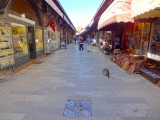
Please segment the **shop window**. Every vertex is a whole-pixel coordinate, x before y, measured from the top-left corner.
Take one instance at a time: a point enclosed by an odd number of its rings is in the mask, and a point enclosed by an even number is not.
[[[35,39],[36,47],[36,51],[42,50],[43,48],[43,43],[42,34],[42,30],[41,29],[35,28]]]
[[[160,61],[160,22],[158,22],[154,24],[152,30],[151,38],[149,50],[148,57],[153,59],[156,60]]]
[[[52,31],[51,30],[51,35],[52,43],[56,43],[56,33]]]
[[[28,45],[26,33],[26,26],[24,25],[18,24],[16,23],[12,23],[12,32],[13,36],[14,48],[15,57],[23,56],[24,55],[28,54]]]
[[[0,21],[0,71],[10,67],[13,66],[15,62],[14,62],[13,47],[12,40],[11,31],[11,27],[10,23],[4,22],[5,21]]]

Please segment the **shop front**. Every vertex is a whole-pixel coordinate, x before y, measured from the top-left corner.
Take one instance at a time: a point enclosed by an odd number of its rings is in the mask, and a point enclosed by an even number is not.
[[[0,81],[6,79],[6,75],[7,76],[12,74],[12,68],[15,63],[14,56],[14,50],[12,37],[11,22],[6,19],[7,12],[6,12],[9,6],[11,5],[12,1],[6,0],[4,1],[0,1],[1,6],[0,9]]]
[[[40,14],[38,14],[38,7],[37,9],[34,2],[32,2],[24,0],[14,0],[12,4],[8,10],[7,15],[7,21],[11,22],[11,26],[13,43],[14,55],[15,63],[13,67],[14,71],[14,73],[18,72],[22,69],[28,66],[33,63],[33,60],[39,60],[37,59],[44,55],[43,43],[42,28],[42,21],[38,18],[40,18]],[[19,6],[21,6],[21,9],[19,9]],[[32,7],[34,6],[35,8]]]
[[[144,65],[140,70],[140,74],[147,79],[153,83],[159,85],[160,87],[160,22],[159,18],[160,16],[160,11],[159,9],[160,5],[160,1],[158,0],[133,0],[131,5],[132,15],[136,21],[142,21],[140,22],[146,21],[144,22],[148,21],[151,22],[151,29],[150,33],[149,40],[147,41],[149,45],[148,44],[148,49],[146,49],[147,57],[147,59]],[[144,41],[142,45],[145,46],[146,42],[144,38]],[[143,32],[145,33],[143,35],[148,37],[148,35],[145,34],[147,32]],[[143,5],[145,7],[139,7]]]
[[[11,22],[12,32],[13,44],[14,48],[15,62],[14,69],[15,69],[29,62],[30,60],[28,45],[27,29],[27,25],[13,22]]]
[[[109,6],[103,13],[100,18],[98,22],[98,26],[97,29],[101,31],[112,31],[112,42],[113,44],[114,43],[114,39],[113,39],[115,34],[120,38],[120,42],[122,39],[121,38],[123,33],[124,27],[124,23],[130,22],[134,22],[134,21],[131,16],[130,8],[131,2],[133,0],[122,0],[124,1],[118,0],[114,0]],[[104,37],[104,35],[102,39],[106,39]],[[100,34],[99,37],[101,37]],[[119,47],[120,45],[120,44],[119,42]],[[113,46],[114,48],[114,45],[112,44]]]
[[[116,0],[111,3],[111,4],[104,12],[101,16],[99,21],[98,24],[98,29],[100,30],[104,29],[105,26],[109,31],[109,27],[112,32],[113,38],[112,37],[114,45],[113,55],[111,55],[111,61],[114,61],[117,65],[130,74],[134,72],[137,73],[139,73],[140,68],[142,67],[145,61],[146,55],[145,57],[146,51],[143,49],[147,49],[146,46],[148,46],[147,40],[149,39],[150,29],[150,24],[148,23],[135,23],[134,20],[131,15],[131,10],[130,8],[132,0],[127,0],[119,1],[121,0]],[[135,39],[135,45],[131,45],[130,39]],[[118,48],[114,47],[116,46],[115,41],[119,41],[119,46]],[[146,41],[145,46],[144,44],[141,39],[145,39],[143,41]],[[118,29],[116,30],[111,30],[111,29],[116,28]],[[114,25],[118,27],[113,27]],[[147,28],[147,33],[146,31]]]
[[[148,46],[149,44],[149,40],[150,34],[151,24],[146,22],[145,23],[143,22],[137,22],[133,23],[129,22],[125,24],[125,28],[123,33],[121,45],[122,50],[126,50],[129,54],[130,53],[138,55],[147,55]],[[134,42],[133,46],[130,46],[130,42],[129,39],[130,39],[133,38]]]
[[[152,22],[152,27],[150,37],[149,43],[149,47],[147,51],[147,59],[145,64],[141,70],[141,75],[148,79],[150,81],[155,84],[158,84],[160,87],[160,34],[159,36],[160,32],[160,22],[154,22],[153,24]]]
[[[11,22],[7,21],[3,19],[0,19],[0,71],[4,70],[8,68],[10,68],[15,64],[14,55],[14,50],[12,38]]]

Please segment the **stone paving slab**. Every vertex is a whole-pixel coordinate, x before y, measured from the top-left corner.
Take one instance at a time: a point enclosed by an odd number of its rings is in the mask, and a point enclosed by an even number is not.
[[[72,44],[68,45],[66,51],[65,49],[61,49],[43,59],[40,61],[45,61],[40,64],[34,64],[16,74],[10,79],[0,83],[0,120],[68,120],[84,120],[84,118],[70,117],[64,117],[63,114],[67,99],[68,100],[90,100],[92,104],[92,117],[88,118],[85,118],[85,120],[160,120],[160,93],[160,88],[150,82],[144,78],[137,74],[129,74],[120,68],[115,63],[111,62],[109,56],[101,53],[97,47],[91,47],[91,52],[86,52],[86,44],[84,44],[84,51],[79,51],[77,46]],[[107,67],[110,71],[110,79],[109,79],[102,75],[102,70]]]

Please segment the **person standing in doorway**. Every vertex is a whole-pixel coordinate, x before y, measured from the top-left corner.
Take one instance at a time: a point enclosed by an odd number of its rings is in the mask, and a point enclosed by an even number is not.
[[[90,46],[92,42],[92,40],[88,34],[88,37],[86,41],[87,43],[87,50],[89,53],[90,49]]]
[[[115,49],[120,49],[120,39],[117,35],[113,36],[115,37],[114,46]]]
[[[29,44],[30,54],[33,54],[33,47],[32,40],[30,38]]]

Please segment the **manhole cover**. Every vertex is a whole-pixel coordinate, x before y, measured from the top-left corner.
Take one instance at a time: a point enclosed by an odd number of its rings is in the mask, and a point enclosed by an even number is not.
[[[75,117],[88,118],[92,116],[91,106],[91,102],[89,101],[85,101],[81,100],[83,101],[77,100],[68,100],[65,107],[64,111],[63,116],[70,117]]]
[[[40,64],[44,62],[45,61],[38,61],[33,64]]]

